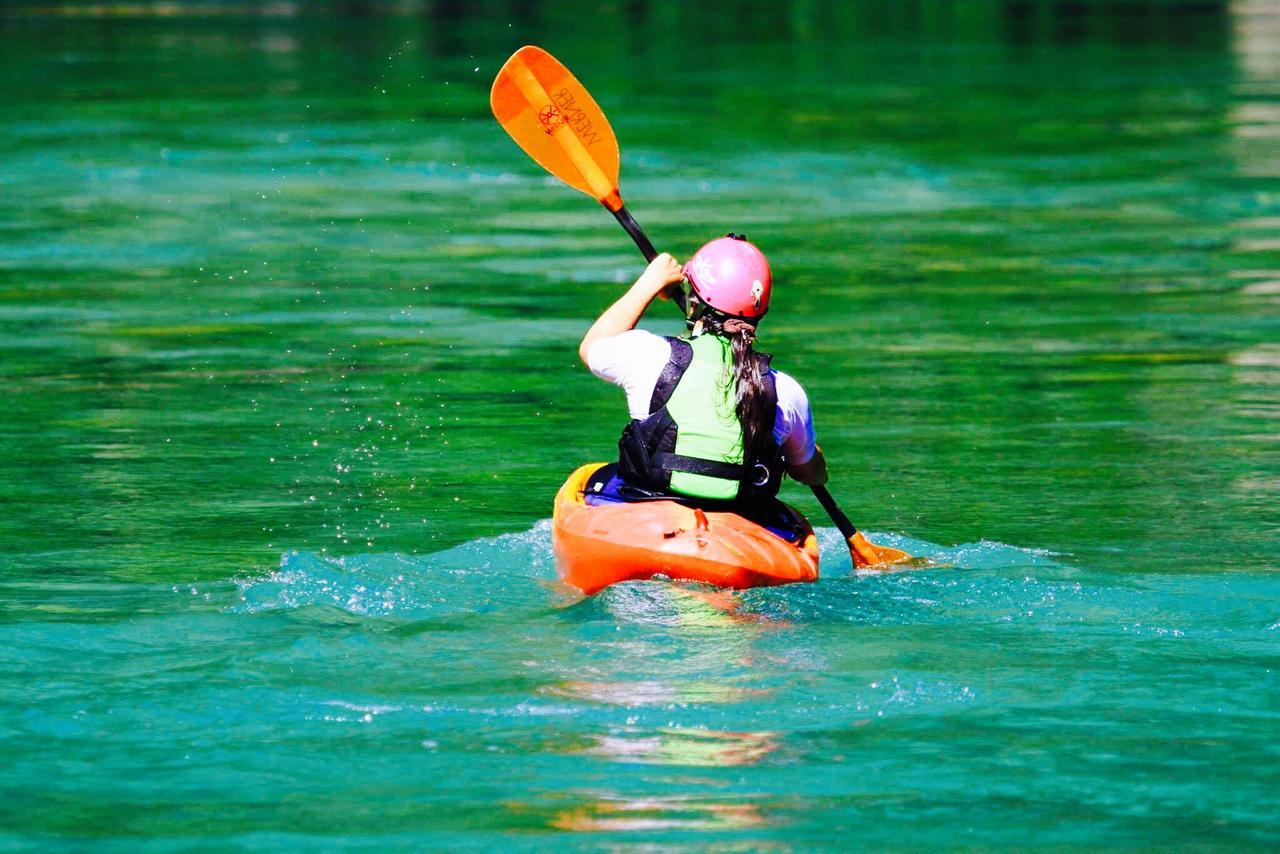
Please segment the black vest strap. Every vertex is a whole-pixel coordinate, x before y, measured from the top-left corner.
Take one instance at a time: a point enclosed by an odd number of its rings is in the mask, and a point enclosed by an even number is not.
[[[701,459],[669,452],[660,451],[652,455],[652,460],[666,472],[677,471],[738,481],[742,480],[747,470],[743,465]]]
[[[771,369],[772,354],[756,354],[759,361],[761,372],[765,380],[765,392],[768,403],[767,411],[776,412],[777,400],[776,381],[775,376]],[[772,429],[772,423],[769,428]]]
[[[671,349],[671,356],[662,371],[656,383],[651,398],[649,412],[656,413],[666,405],[683,375],[691,363],[693,355],[692,345],[686,340],[674,337],[665,337]]]

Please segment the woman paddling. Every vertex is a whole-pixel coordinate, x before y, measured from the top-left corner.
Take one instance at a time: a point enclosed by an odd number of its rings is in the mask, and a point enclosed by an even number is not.
[[[740,235],[731,234],[702,246],[683,268],[670,254],[658,254],[631,288],[596,320],[582,340],[578,354],[593,373],[625,389],[631,419],[619,442],[619,464],[605,468],[587,488],[587,503],[674,497],[705,507],[725,507],[766,522],[777,517],[776,495],[784,472],[806,485],[827,482],[826,462],[815,442],[807,396],[795,379],[770,367],[770,356],[753,351],[757,325],[768,309],[771,286],[770,266],[762,252]],[[686,315],[690,336],[664,338],[634,327],[656,296],[687,279],[690,285]]]

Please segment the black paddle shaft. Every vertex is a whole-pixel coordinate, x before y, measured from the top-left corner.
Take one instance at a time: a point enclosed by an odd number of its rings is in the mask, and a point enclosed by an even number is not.
[[[611,212],[618,221],[631,237],[642,253],[646,261],[652,261],[658,253],[642,228],[624,205]],[[686,311],[685,298],[683,291],[676,285],[668,289],[667,294],[676,304],[683,315]]]
[[[632,238],[644,256],[646,261],[652,261],[658,253],[641,227],[625,206],[621,206],[615,211],[611,211],[617,220]]]
[[[815,496],[836,525],[846,540],[850,540],[857,534],[857,530],[848,518],[837,505],[825,485],[811,485],[811,489]]]

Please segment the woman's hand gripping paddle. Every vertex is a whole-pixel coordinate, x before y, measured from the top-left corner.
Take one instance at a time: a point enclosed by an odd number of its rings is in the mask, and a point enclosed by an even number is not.
[[[561,63],[541,48],[526,45],[515,52],[500,69],[491,88],[490,103],[496,119],[518,145],[544,169],[574,188],[594,198],[609,210],[632,238],[648,262],[658,255],[649,239],[626,208],[618,188],[620,155],[616,137],[603,113],[589,93]],[[813,486],[813,492],[847,540],[855,566],[865,567],[911,559],[904,551],[874,545],[853,527],[824,486]],[[677,288],[671,296],[683,297]]]
[[[491,88],[490,101],[494,116],[516,143],[539,165],[570,186],[596,199],[610,211],[632,238],[648,262],[658,253],[624,204],[618,188],[620,154],[616,137],[604,114],[589,93],[561,63],[538,46],[525,46],[516,51],[500,69]],[[665,292],[664,297],[684,297],[676,287]]]

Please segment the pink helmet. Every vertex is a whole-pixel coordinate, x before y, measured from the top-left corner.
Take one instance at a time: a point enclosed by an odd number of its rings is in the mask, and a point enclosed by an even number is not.
[[[726,237],[715,239],[701,247],[684,266],[684,272],[698,298],[705,304],[722,313],[746,319],[761,318],[768,310],[771,288],[771,272],[765,255],[742,235],[731,233]]]

